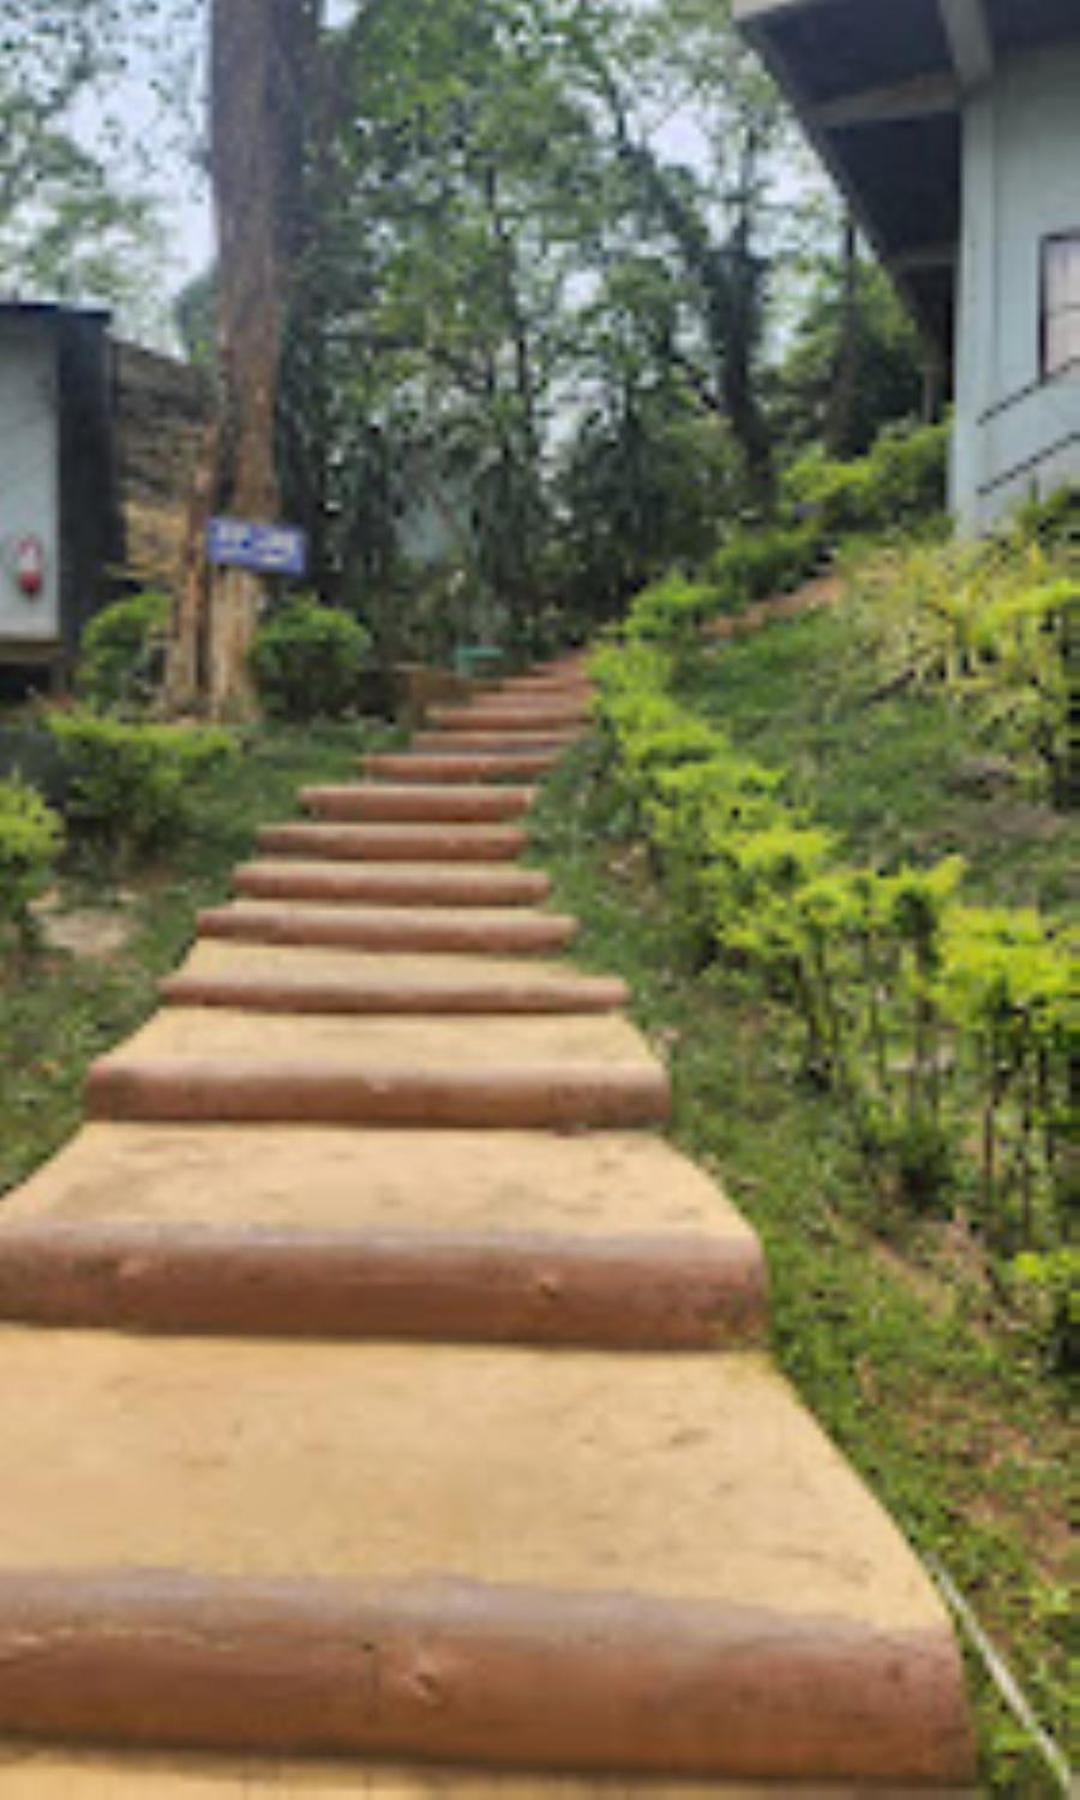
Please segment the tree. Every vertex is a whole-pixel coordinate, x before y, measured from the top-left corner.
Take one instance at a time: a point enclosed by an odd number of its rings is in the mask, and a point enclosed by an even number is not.
[[[169,684],[174,704],[203,703],[214,716],[250,713],[254,704],[248,658],[264,587],[249,570],[207,568],[203,547],[206,519],[219,510],[267,522],[278,518],[277,427],[282,350],[293,269],[302,237],[305,193],[306,106],[318,42],[318,0],[211,0],[210,164],[218,233],[217,283],[219,412],[208,440],[190,509],[186,571],[171,644]]]
[[[93,106],[109,124],[105,91],[123,65],[122,0],[57,0],[45,9],[31,0],[6,0],[0,25],[0,289],[65,301],[125,302],[147,282],[147,260],[156,247],[151,207],[144,196],[121,189],[101,153],[88,145],[78,117]]]
[[[807,287],[786,354],[774,376],[772,408],[782,440],[795,448],[820,439],[833,456],[852,457],[866,453],[884,424],[921,414],[926,353],[917,329],[906,314],[884,270],[860,252],[854,233],[844,224],[838,257],[817,257],[808,271]]]

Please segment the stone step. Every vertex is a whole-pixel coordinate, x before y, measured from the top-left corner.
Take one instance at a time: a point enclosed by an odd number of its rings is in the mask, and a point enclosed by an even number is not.
[[[371,753],[363,757],[361,765],[364,774],[370,778],[423,783],[528,780],[543,776],[557,765],[560,753],[556,750],[505,751],[492,752],[474,751],[428,753],[410,750],[402,753]]]
[[[198,914],[198,934],[208,938],[225,938],[259,944],[304,945],[368,950],[521,955],[563,950],[577,933],[577,922],[572,917],[521,907],[379,907],[340,903],[322,907],[301,902],[243,899]]]
[[[6,1464],[0,1491],[0,1732],[27,1738],[287,1755],[312,1753],[512,1768],[797,1783],[971,1783],[973,1760],[959,1658],[938,1599],[899,1534],[765,1360],[751,1353],[682,1357],[443,1346],[178,1339],[6,1327],[0,1425]]]
[[[465,867],[422,862],[343,867],[340,863],[283,859],[259,861],[239,866],[233,875],[236,892],[257,899],[313,900],[322,903],[370,902],[379,905],[481,907],[531,905],[544,901],[550,893],[550,879],[540,871],[484,865]]]
[[[625,983],[618,979],[583,975],[567,965],[530,959],[519,961],[487,955],[365,953],[305,946],[284,948],[257,943],[211,940],[198,941],[179,970],[160,984],[161,996],[169,1004],[231,1007],[285,1013],[482,1015],[605,1012],[624,1006],[630,997]]]
[[[95,1124],[25,1185],[0,1212],[0,1318],[56,1326],[234,1334],[504,1342],[678,1351],[746,1345],[762,1338],[766,1312],[763,1262],[756,1238],[718,1189],[661,1140],[616,1133],[570,1137],[539,1133],[397,1131]]]
[[[300,800],[305,809],[325,820],[442,823],[485,823],[512,819],[524,813],[532,803],[535,789],[516,786],[488,787],[474,782],[454,785],[386,785],[359,782],[340,786],[309,787],[301,791]]]
[[[483,702],[475,701],[468,707],[436,707],[431,710],[430,717],[433,725],[446,730],[464,729],[472,732],[518,730],[531,730],[583,728],[588,709],[581,705],[536,701],[512,701],[496,695]]]
[[[506,694],[494,693],[475,696],[467,708],[477,720],[507,712],[519,714],[526,726],[531,719],[533,729],[553,722],[559,729],[580,728],[588,716],[592,703],[592,696],[588,693],[559,692],[548,694]]]
[[[579,730],[552,730],[512,730],[489,732],[465,730],[431,730],[417,732],[411,740],[415,750],[426,752],[477,750],[490,752],[544,750],[562,751],[577,741],[581,735]]]
[[[505,696],[540,696],[544,697],[567,694],[574,698],[589,697],[596,692],[595,683],[586,671],[578,671],[559,674],[538,674],[514,678],[498,685],[494,691]]]
[[[88,1749],[68,1751],[12,1740],[0,1744],[0,1800],[213,1800],[779,1800],[774,1783],[687,1782],[680,1779],[540,1774],[514,1775],[478,1767],[309,1759],[287,1759],[189,1752],[161,1753]],[[905,1800],[978,1799],[974,1788],[867,1786],[802,1784],[785,1790],[800,1800]]]
[[[500,864],[513,860],[527,847],[527,835],[521,827],[503,825],[419,823],[336,824],[301,821],[260,828],[256,839],[260,850],[277,856],[328,859],[347,862],[386,863]]]
[[[293,1017],[220,1009],[170,1007],[157,1014],[131,1041],[92,1065],[86,1088],[88,1115],[96,1119],[158,1121],[547,1129],[602,1129],[664,1124],[670,1112],[668,1078],[633,1027],[616,1015],[574,1015],[521,1018],[349,1018],[315,1015]]]

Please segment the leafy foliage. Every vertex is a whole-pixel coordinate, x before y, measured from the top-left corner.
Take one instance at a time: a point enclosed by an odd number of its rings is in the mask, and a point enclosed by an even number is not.
[[[838,842],[785,798],[783,775],[737,752],[723,731],[687,710],[674,690],[678,662],[668,650],[634,639],[598,652],[594,665],[601,689],[601,722],[622,792],[648,835],[699,959],[718,956],[756,970],[803,1021],[803,1071],[842,1100],[875,1187],[884,1196],[892,1189],[920,1208],[944,1206],[952,1192],[966,1197],[991,1247],[1003,1253],[1057,1245],[1064,1229],[1066,1194],[1065,1122],[1077,1028],[1067,938],[1034,911],[970,908],[956,897],[964,866],[953,856],[927,868],[881,869],[845,864]],[[974,1130],[982,1147],[972,1163],[968,1147]]]
[[[19,780],[0,781],[0,930],[13,927],[18,936],[26,937],[29,927],[28,905],[44,888],[62,848],[64,834],[60,818],[31,787]]]
[[[160,683],[162,652],[172,607],[167,595],[154,591],[146,591],[101,609],[91,620],[83,633],[76,679],[77,691],[94,710],[137,709],[149,701]]]
[[[851,461],[830,460],[817,450],[807,453],[787,470],[784,487],[788,505],[815,518],[832,541],[843,534],[890,530],[913,524],[944,509],[949,431],[946,425],[911,428],[886,427],[866,455]]]
[[[985,543],[906,549],[870,561],[860,578],[865,636],[888,682],[940,688],[979,718],[987,737],[1034,767],[1038,783],[1061,808],[1075,804],[1078,784],[1077,749],[1071,711],[1075,674],[1077,620],[1080,615],[1080,553],[1071,548],[1049,549],[1017,528]]]
[[[367,663],[371,642],[369,633],[351,616],[324,606],[308,596],[293,599],[258,627],[253,646],[252,661],[258,687],[267,709],[273,716],[294,720],[341,716],[356,705],[361,677]]]
[[[119,858],[149,851],[179,835],[192,824],[200,779],[238,751],[236,741],[226,730],[122,722],[116,718],[78,712],[50,712],[45,719],[60,748],[67,782],[64,816],[74,842]]]

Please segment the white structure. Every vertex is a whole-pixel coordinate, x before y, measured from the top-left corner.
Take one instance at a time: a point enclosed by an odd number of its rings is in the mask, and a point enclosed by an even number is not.
[[[736,0],[736,16],[776,76],[935,350],[952,367],[956,418],[953,460],[953,506],[963,530],[984,530],[1017,501],[1080,478],[1080,0]]]
[[[107,315],[42,305],[0,302],[0,663],[61,669],[74,651],[81,627],[107,595],[110,572],[122,548],[114,476],[111,366],[106,335]]]
[[[58,375],[55,336],[37,316],[9,311],[0,315],[0,638],[10,645],[23,645],[37,653],[61,638],[59,485],[60,481]],[[36,545],[40,550],[36,579],[28,564]]]

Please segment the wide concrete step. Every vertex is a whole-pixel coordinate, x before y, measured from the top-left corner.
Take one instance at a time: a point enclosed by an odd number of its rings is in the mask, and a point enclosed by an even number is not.
[[[304,788],[299,796],[305,809],[324,819],[338,821],[448,822],[475,823],[495,822],[515,818],[526,811],[534,798],[534,789],[515,786],[485,786],[481,783],[461,783],[454,785],[407,784],[394,786],[359,782],[345,785]]]
[[[181,1340],[7,1327],[2,1333],[4,1480],[0,1487],[0,1732],[39,1739],[406,1760],[738,1780],[960,1783],[972,1777],[959,1657],[934,1592],[898,1533],[764,1359],[752,1354],[684,1357],[452,1347]]]
[[[421,862],[349,867],[330,861],[261,860],[239,866],[234,874],[235,890],[248,898],[405,906],[497,907],[536,904],[549,897],[551,880],[540,871],[484,865],[465,867]]]
[[[636,1030],[616,1015],[478,1019],[303,1016],[178,1007],[164,1008],[130,1042],[93,1064],[87,1083],[87,1113],[97,1119],[301,1123],[311,1124],[552,1129],[635,1127],[665,1123],[670,1109],[669,1081]]]
[[[468,707],[434,707],[429,715],[434,726],[447,730],[463,729],[473,732],[502,732],[508,730],[532,730],[581,728],[588,715],[588,708],[581,703],[538,700],[514,700],[498,696],[473,701]]]
[[[199,935],[265,944],[302,945],[373,950],[519,955],[562,950],[573,939],[578,925],[572,917],[521,907],[384,907],[344,904],[325,906],[289,901],[243,899],[198,914]]]
[[[487,864],[508,862],[520,855],[527,845],[527,835],[521,827],[507,825],[418,823],[335,824],[301,821],[260,828],[256,841],[261,851],[277,856],[386,864],[399,863]]]
[[[578,729],[558,730],[553,728],[548,730],[495,731],[489,732],[466,730],[430,730],[417,732],[412,739],[413,746],[417,751],[430,752],[477,750],[493,753],[507,751],[563,750],[578,740],[581,734]]]
[[[161,983],[161,996],[170,1004],[232,1007],[292,1013],[479,1015],[605,1012],[626,1005],[630,994],[620,979],[584,975],[565,964],[497,957],[427,953],[416,955],[326,949],[306,945],[285,947],[210,939],[198,942],[178,971]]]
[[[371,778],[413,783],[460,783],[533,780],[549,772],[559,760],[559,750],[519,751],[462,751],[383,753],[370,753],[362,758],[362,771]]]
[[[742,1346],[761,1338],[766,1311],[763,1263],[757,1239],[717,1188],[661,1140],[614,1132],[572,1137],[522,1132],[387,1131],[99,1124],[87,1128],[0,1211],[0,1318],[56,1326],[257,1335],[413,1339],[679,1350]]]
[[[0,1800],[283,1800],[770,1800],[779,1800],[775,1784],[656,1777],[568,1776],[553,1773],[509,1774],[479,1767],[314,1759],[272,1758],[190,1751],[163,1753],[94,1749],[66,1750],[10,1740],[0,1744]],[[796,1800],[929,1800],[927,1787],[872,1786],[798,1784]],[[949,1788],[948,1794],[977,1800],[974,1789]]]

